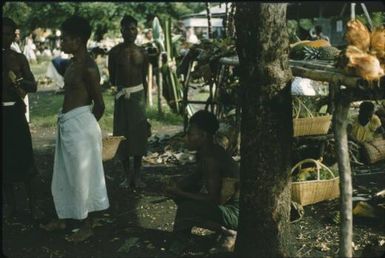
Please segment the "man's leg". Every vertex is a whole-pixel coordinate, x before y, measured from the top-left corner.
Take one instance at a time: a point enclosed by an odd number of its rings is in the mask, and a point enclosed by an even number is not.
[[[132,182],[134,187],[137,188],[145,188],[146,186],[146,184],[142,181],[141,174],[142,160],[142,156],[134,156],[134,175],[133,182]]]
[[[36,194],[37,188],[36,184],[37,178],[37,176],[33,176],[33,177],[25,181],[24,183],[28,199],[29,207],[31,214],[34,219],[41,219],[44,217],[44,213],[40,208],[37,203],[37,192]]]
[[[120,187],[125,188],[130,188],[133,180],[133,174],[130,168],[130,158],[129,156],[125,156],[127,157],[125,158],[121,161],[123,165],[125,179],[124,180],[120,185]]]
[[[15,197],[14,186],[12,183],[4,183],[3,187],[4,195],[5,200],[7,207],[4,214],[6,218],[7,217],[12,217],[15,215],[16,209]]]

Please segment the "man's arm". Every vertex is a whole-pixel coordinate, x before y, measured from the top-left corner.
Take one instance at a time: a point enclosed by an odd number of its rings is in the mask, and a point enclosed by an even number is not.
[[[115,48],[111,49],[108,55],[108,66],[109,76],[109,80],[111,84],[111,85],[116,86],[116,76],[115,59]]]
[[[105,106],[103,98],[101,91],[100,80],[100,76],[99,71],[96,65],[94,66],[96,67],[89,67],[86,69],[85,76],[86,86],[87,84],[90,96],[94,103],[92,112],[98,122],[100,118],[101,118],[104,112],[105,108]]]
[[[19,54],[18,57],[18,59],[20,63],[21,70],[21,74],[22,80],[19,81],[19,85],[21,89],[27,92],[36,92],[37,90],[37,84],[34,77],[33,73],[32,73],[28,62],[26,58],[23,54]]]
[[[203,172],[208,174],[208,182],[207,189],[208,193],[193,193],[184,191],[178,188],[172,189],[168,191],[175,196],[180,197],[186,198],[199,201],[203,201],[209,203],[220,204],[220,192],[221,188],[222,180],[220,175],[218,166],[214,160],[210,160],[206,165],[206,170],[207,171]]]
[[[143,78],[142,80],[144,88],[145,102],[146,103],[147,103],[148,87],[147,77],[148,73],[149,60],[146,51],[145,52],[143,48],[141,51],[142,51],[144,61],[143,62],[142,74]],[[148,78],[148,80],[152,80],[152,78]]]

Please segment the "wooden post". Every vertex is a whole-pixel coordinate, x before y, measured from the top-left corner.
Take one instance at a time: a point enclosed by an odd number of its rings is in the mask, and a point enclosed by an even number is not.
[[[149,63],[148,68],[148,102],[150,107],[154,106],[153,105],[152,93],[153,81],[153,68],[151,63]]]
[[[339,257],[352,257],[353,248],[352,247],[353,225],[352,214],[352,184],[351,171],[348,147],[347,124],[348,113],[350,105],[350,101],[348,96],[342,94],[339,89],[340,85],[332,85],[331,89],[334,91],[335,101],[335,108],[333,116],[333,127],[338,159],[338,164],[340,179],[340,211],[341,221],[339,239],[340,239],[339,246]]]
[[[183,105],[182,109],[184,120],[184,132],[186,132],[188,123],[188,111],[187,107],[188,103],[188,93],[190,77],[192,66],[193,61],[190,61],[189,63],[187,72],[186,77],[183,84]]]
[[[206,10],[207,14],[208,26],[208,39],[212,39],[212,33],[211,18],[210,3],[208,2],[206,2]]]
[[[162,91],[163,85],[163,78],[161,70],[163,65],[162,60],[162,53],[159,54],[158,65],[158,74],[157,91],[158,109],[158,113],[159,115],[163,115],[162,108],[162,95],[163,89]]]

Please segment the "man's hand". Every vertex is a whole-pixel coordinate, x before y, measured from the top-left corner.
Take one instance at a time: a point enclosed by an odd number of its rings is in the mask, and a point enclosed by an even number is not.
[[[167,197],[168,196],[178,196],[182,191],[176,184],[176,183],[172,181],[173,182],[170,182],[166,187],[165,185],[164,192]]]

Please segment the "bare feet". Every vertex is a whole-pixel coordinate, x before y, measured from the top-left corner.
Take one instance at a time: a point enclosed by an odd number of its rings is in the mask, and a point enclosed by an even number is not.
[[[66,228],[66,224],[65,221],[61,220],[54,220],[50,222],[49,223],[44,225],[45,224],[40,224],[40,228],[41,228],[47,231],[52,232],[50,231],[60,230],[64,230]]]
[[[133,183],[133,187],[135,188],[142,189],[146,188],[147,185],[139,178],[137,178]]]
[[[65,239],[69,242],[74,242],[76,243],[84,241],[93,235],[93,233],[92,229],[88,226],[84,226],[74,233],[69,236],[68,235]]]
[[[236,240],[237,232],[233,230],[230,230],[226,229],[226,232],[223,233],[219,243],[218,245],[212,248],[211,248],[209,252],[212,254],[217,253],[229,252],[233,252],[234,250]]]
[[[131,188],[131,184],[130,180],[126,179],[118,186],[122,187],[120,188],[129,189]]]

